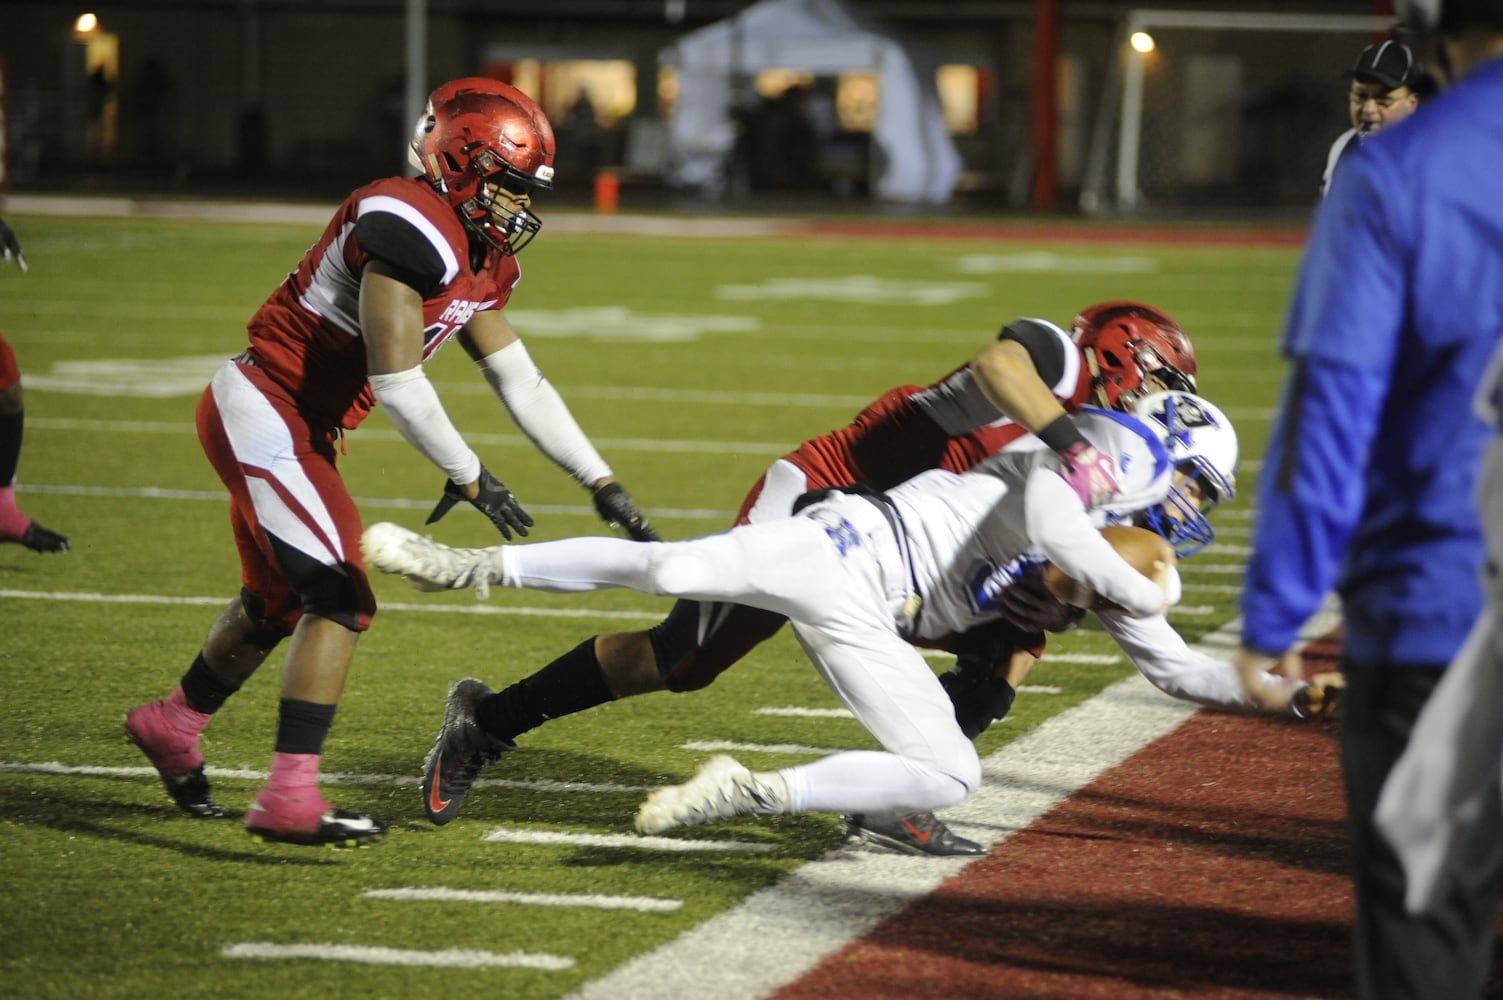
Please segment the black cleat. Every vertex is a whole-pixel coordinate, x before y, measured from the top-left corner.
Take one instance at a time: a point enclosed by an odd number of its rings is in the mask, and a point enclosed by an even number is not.
[[[69,549],[71,544],[68,538],[50,530],[32,520],[20,535],[5,534],[0,536],[0,543],[14,543],[22,545],[34,552],[43,553],[61,552]]]
[[[67,537],[48,529],[33,521],[22,536],[21,544],[32,551],[40,553],[46,553],[67,551],[72,545]]]
[[[869,843],[910,854],[934,856],[978,856],[986,853],[986,849],[979,843],[957,836],[933,812],[921,811],[905,814],[853,814],[842,817],[842,830],[848,837],[855,836]]]
[[[516,744],[490,736],[479,727],[474,712],[476,703],[493,692],[479,680],[468,678],[457,682],[450,688],[444,721],[433,748],[425,759],[421,787],[426,814],[434,825],[444,825],[454,818],[483,766],[497,760],[503,752],[515,750]]]
[[[170,778],[163,775],[162,780],[169,794],[184,813],[198,819],[217,819],[226,817],[226,812],[213,801],[211,788],[205,774],[204,767],[201,765],[188,773]]]
[[[124,731],[129,741],[142,750],[157,771],[168,793],[179,808],[192,817],[202,819],[216,819],[225,817],[225,811],[214,803],[196,736],[185,735],[167,725],[162,716],[162,702],[151,702],[128,711],[124,718]]]

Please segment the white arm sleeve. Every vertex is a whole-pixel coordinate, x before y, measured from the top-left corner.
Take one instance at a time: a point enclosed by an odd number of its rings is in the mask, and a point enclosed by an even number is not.
[[[1192,649],[1162,615],[1135,618],[1116,612],[1097,612],[1100,622],[1140,671],[1156,688],[1176,698],[1227,711],[1253,711],[1255,706],[1246,693],[1236,668],[1232,661],[1217,659]],[[1261,681],[1270,688],[1292,688],[1284,678],[1266,673]]]
[[[523,343],[518,340],[479,360],[478,364],[485,378],[519,427],[541,451],[583,485],[590,488],[601,479],[612,478],[613,473],[583,432],[556,390],[532,361]]]
[[[1166,594],[1159,584],[1140,573],[1122,558],[1094,526],[1079,498],[1051,464],[1030,471],[1025,487],[1024,503],[1029,535],[1039,546],[1043,555],[1073,580],[1136,616],[1159,614],[1166,606]]]
[[[450,480],[459,485],[471,483],[479,478],[481,467],[480,459],[466,444],[448,417],[432,385],[420,365],[404,371],[370,376],[369,381],[375,396],[403,437],[447,474]]]

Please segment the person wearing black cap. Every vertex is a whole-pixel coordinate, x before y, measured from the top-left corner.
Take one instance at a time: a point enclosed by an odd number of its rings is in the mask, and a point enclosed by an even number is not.
[[[1329,152],[1320,190],[1323,198],[1338,164],[1344,155],[1356,148],[1358,140],[1366,138],[1406,118],[1417,109],[1428,77],[1417,63],[1411,50],[1402,43],[1390,40],[1369,45],[1361,51],[1352,69],[1346,74],[1351,80],[1349,95],[1350,128],[1335,140]]]

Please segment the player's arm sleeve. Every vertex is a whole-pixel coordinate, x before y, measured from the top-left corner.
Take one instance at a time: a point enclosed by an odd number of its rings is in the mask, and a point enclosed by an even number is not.
[[[1258,482],[1258,512],[1243,596],[1243,646],[1276,657],[1294,645],[1300,629],[1331,588],[1366,499],[1365,471],[1374,445],[1406,312],[1404,263],[1393,233],[1406,225],[1384,183],[1402,184],[1403,178],[1384,178],[1360,148],[1349,159],[1320,209],[1298,279],[1285,336],[1285,351],[1293,360]]]
[[[1128,656],[1140,673],[1158,689],[1174,698],[1225,711],[1240,712],[1253,711],[1255,707],[1234,664],[1191,649],[1163,614],[1134,618],[1117,612],[1101,611],[1097,615],[1102,625]],[[1287,679],[1266,673],[1264,684],[1283,689],[1292,688]]]
[[[614,474],[582,430],[557,391],[533,362],[524,344],[518,339],[495,351],[480,357],[477,363],[483,375],[519,427],[535,446],[586,488],[594,488],[604,480],[611,480]]]
[[[402,436],[448,475],[454,483],[462,485],[474,482],[480,477],[481,461],[466,444],[446,414],[432,385],[420,365],[404,371],[372,375],[369,379],[374,395]]]
[[[1052,466],[1041,466],[1030,473],[1026,482],[1024,504],[1029,534],[1047,559],[1073,580],[1135,616],[1161,613],[1166,606],[1166,592],[1159,584],[1140,573],[1118,553],[1093,524],[1078,496]]]

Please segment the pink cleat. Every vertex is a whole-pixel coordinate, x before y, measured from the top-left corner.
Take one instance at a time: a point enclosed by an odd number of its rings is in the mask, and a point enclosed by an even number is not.
[[[256,841],[339,848],[356,848],[368,846],[380,840],[386,833],[386,825],[370,817],[331,807],[314,788],[277,791],[267,786],[259,791],[245,816],[245,828]]]

